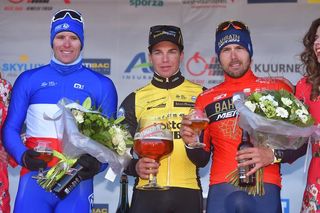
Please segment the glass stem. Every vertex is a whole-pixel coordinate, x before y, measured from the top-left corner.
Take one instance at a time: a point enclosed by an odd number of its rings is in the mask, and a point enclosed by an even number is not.
[[[150,174],[149,177],[149,184],[152,185],[157,185],[157,182],[156,175]]]
[[[196,137],[196,142],[199,143],[200,143],[199,134],[197,132]]]

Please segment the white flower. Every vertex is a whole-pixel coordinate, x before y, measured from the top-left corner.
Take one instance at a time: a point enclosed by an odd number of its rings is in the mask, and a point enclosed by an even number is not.
[[[301,102],[297,101],[295,101],[296,104],[300,109],[301,110],[303,111],[301,112],[307,115],[309,115],[309,113],[307,109]]]
[[[288,118],[288,116],[289,114],[287,110],[282,107],[277,107],[276,110],[276,115],[282,118]]]
[[[293,102],[288,98],[281,97],[281,100],[283,104],[289,107],[291,106]]]
[[[269,94],[265,96],[263,96],[258,100],[262,102],[266,101],[270,101],[273,106],[278,106],[278,101],[277,103],[274,99],[274,96],[273,96]]]
[[[300,109],[299,109],[295,111],[295,114],[299,116],[299,117],[304,114],[302,110]]]
[[[111,132],[110,130],[112,137],[112,143],[116,146],[120,144],[122,140],[123,142],[124,140],[123,134],[121,128],[118,127],[114,125],[111,128]]]
[[[304,115],[299,116],[300,120],[304,123],[307,123],[308,119],[308,116],[303,114]]]
[[[301,108],[302,112],[306,115],[309,115],[309,113],[305,106],[301,106]]]
[[[72,113],[78,124],[79,122],[80,124],[84,122],[84,116],[83,118],[84,114],[82,111],[76,110],[72,110]]]
[[[116,152],[120,155],[123,155],[126,151],[127,146],[126,143],[126,139],[128,139],[129,134],[128,136],[127,132],[123,131],[119,126],[113,125],[110,129],[109,131],[112,136],[112,143],[115,147]]]
[[[308,111],[307,113],[304,113],[306,112],[301,109],[297,109],[295,113],[297,114],[295,115],[298,115],[300,117],[304,115],[308,115]]]
[[[250,110],[250,111],[254,112],[256,108],[256,104],[250,101],[246,101],[245,104]]]
[[[259,105],[263,112],[264,111],[265,113],[266,108],[264,104],[265,103],[259,103]]]
[[[126,143],[123,141],[120,143],[119,144],[116,150],[118,151],[116,152],[120,155],[123,155],[126,151]]]

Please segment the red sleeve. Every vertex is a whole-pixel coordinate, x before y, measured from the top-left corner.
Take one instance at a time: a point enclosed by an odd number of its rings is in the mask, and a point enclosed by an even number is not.
[[[295,96],[300,100],[304,102],[306,104],[308,104],[308,100],[310,99],[311,85],[307,84],[306,80],[308,79],[305,77],[298,81],[298,82],[296,86]]]
[[[6,118],[7,115],[8,107],[10,99],[12,87],[6,80],[2,79],[1,80],[1,85],[2,83],[4,88],[5,86],[9,91],[8,95],[7,93],[6,95],[6,91],[0,91],[0,100],[1,98],[0,107],[2,112],[1,117],[0,129],[2,129],[2,127]],[[16,167],[18,165],[14,159],[10,156],[8,158],[8,162],[12,167]],[[2,142],[1,140],[1,144],[2,146]]]
[[[280,87],[279,89],[283,89],[288,91],[289,92],[293,93],[294,92],[294,88],[290,81],[284,78],[280,79],[278,79],[276,80],[280,83],[278,83]]]

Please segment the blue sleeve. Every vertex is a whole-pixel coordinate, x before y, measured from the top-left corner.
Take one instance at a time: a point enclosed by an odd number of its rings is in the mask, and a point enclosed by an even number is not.
[[[29,98],[28,91],[29,93],[28,84],[28,77],[27,73],[22,73],[15,82],[13,87],[12,92],[11,100],[9,105],[8,114],[2,130],[2,134],[3,144],[7,152],[22,166],[22,155],[27,149],[23,143],[20,136],[27,112],[29,104]]]
[[[111,118],[115,118],[117,113],[117,107],[118,97],[116,89],[114,84],[108,77],[103,87],[102,88],[102,96],[103,98],[100,104],[102,111],[102,113]]]

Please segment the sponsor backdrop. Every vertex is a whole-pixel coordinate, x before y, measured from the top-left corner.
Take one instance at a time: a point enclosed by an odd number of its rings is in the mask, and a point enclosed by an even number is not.
[[[115,83],[119,96],[119,103],[133,90],[147,83],[152,78],[152,71],[148,63],[147,41],[149,26],[157,24],[171,24],[180,26],[183,32],[185,44],[185,56],[181,69],[186,77],[210,88],[223,80],[223,72],[218,64],[214,49],[214,36],[216,24],[228,19],[242,20],[249,25],[252,35],[254,52],[252,68],[258,76],[283,76],[287,78],[294,84],[301,78],[303,71],[298,56],[302,49],[301,39],[313,20],[319,17],[320,1],[314,0],[116,0],[1,0],[0,5],[0,70],[3,77],[13,83],[18,75],[25,70],[38,67],[49,62],[51,54],[51,48],[49,44],[49,25],[52,14],[59,9],[66,8],[73,8],[82,12],[85,20],[85,44],[83,54],[85,65],[110,77]],[[306,161],[304,157],[291,165],[282,165],[283,182],[282,195],[283,213],[294,213],[299,212],[302,195],[306,179],[304,167]],[[95,180],[95,204],[101,204],[94,212],[114,212],[118,203],[119,187],[119,176],[113,183],[103,179],[104,174],[99,174]],[[18,168],[10,170],[11,192],[13,205],[18,182]],[[209,165],[201,171],[204,198],[208,190]],[[131,198],[133,179],[130,178],[129,195]]]

